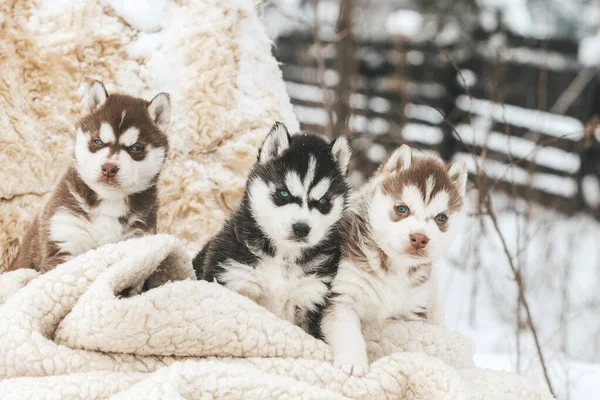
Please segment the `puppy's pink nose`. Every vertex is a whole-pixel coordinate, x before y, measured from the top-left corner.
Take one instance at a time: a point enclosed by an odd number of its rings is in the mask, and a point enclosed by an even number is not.
[[[412,233],[414,234],[410,234],[410,238],[411,246],[417,249],[425,248],[429,242],[429,238],[425,235],[421,233]]]
[[[110,163],[106,163],[102,165],[102,175],[106,177],[106,178],[110,178],[115,177],[119,170],[119,167],[115,164]]]

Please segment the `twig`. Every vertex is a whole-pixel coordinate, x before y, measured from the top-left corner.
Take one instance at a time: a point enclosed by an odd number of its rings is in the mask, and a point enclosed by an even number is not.
[[[528,302],[525,296],[523,285],[522,276],[520,272],[517,268],[514,263],[507,244],[498,224],[497,217],[492,206],[491,196],[487,192],[485,201],[487,212],[491,219],[495,230],[497,232],[507,258],[519,291],[519,295],[528,320],[529,327],[532,333],[547,385],[553,397],[555,396],[552,384],[548,372],[544,356],[538,334],[534,324],[533,319]]]
[[[325,129],[325,134],[329,139],[333,138],[333,114],[329,97],[329,91],[325,82],[325,73],[326,69],[323,45],[320,36],[320,23],[318,13],[319,0],[312,0],[313,16],[313,28],[316,50],[319,82],[323,95],[323,107],[327,114],[328,120]]]

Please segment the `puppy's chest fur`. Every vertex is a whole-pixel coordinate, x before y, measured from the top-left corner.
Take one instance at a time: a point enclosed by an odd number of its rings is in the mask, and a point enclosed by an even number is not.
[[[307,313],[314,311],[322,304],[329,291],[328,284],[332,278],[327,276],[319,276],[306,270],[315,267],[310,264],[300,264],[290,257],[279,254],[273,256],[265,255],[258,257],[253,265],[245,265],[229,259],[220,265],[224,269],[218,276],[218,280],[227,286],[249,297],[281,318],[286,319],[308,330],[306,321]],[[325,261],[324,258],[317,257],[312,263],[316,264]]]
[[[429,319],[435,311],[436,287],[432,276],[432,265],[428,264],[392,272],[376,271],[364,269],[348,261],[342,261],[338,274],[333,283],[332,291],[341,302],[349,301],[353,303],[353,307],[360,319],[365,321],[372,320],[398,319],[409,320]]]
[[[114,200],[102,200],[93,206],[81,204],[79,209],[61,207],[49,220],[49,241],[55,243],[61,253],[67,253],[72,257],[84,253],[89,250],[110,243],[115,243],[126,238],[136,230],[128,222],[132,218],[130,206],[124,198]]]
[[[109,243],[115,243],[121,240],[149,233],[154,233],[156,225],[156,188],[152,187],[143,192],[122,199],[100,199],[88,186],[83,183],[75,170],[71,167],[59,183],[49,201],[40,215],[33,221],[22,242],[18,254],[9,269],[30,268],[45,272],[60,264],[88,251]]]

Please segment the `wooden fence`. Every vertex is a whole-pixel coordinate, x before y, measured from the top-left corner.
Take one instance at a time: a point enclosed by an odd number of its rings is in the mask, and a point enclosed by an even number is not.
[[[600,149],[599,138],[600,90],[596,70],[582,67],[577,61],[578,44],[563,40],[534,40],[505,33],[476,32],[470,43],[441,47],[428,43],[419,44],[401,40],[353,41],[350,75],[339,77],[340,58],[336,56],[336,43],[322,42],[324,71],[319,70],[315,54],[319,54],[312,34],[300,32],[278,38],[273,52],[282,65],[283,76],[303,130],[324,133],[329,114],[324,110],[324,94],[326,90],[333,110],[339,110],[339,101],[347,105],[347,131],[334,133],[351,135],[355,152],[354,169],[364,177],[370,174],[387,153],[403,142],[427,152],[438,152],[446,161],[464,159],[473,175],[479,164],[494,186],[569,213],[584,211],[600,216]],[[340,78],[351,82],[351,96],[346,100],[336,98]]]

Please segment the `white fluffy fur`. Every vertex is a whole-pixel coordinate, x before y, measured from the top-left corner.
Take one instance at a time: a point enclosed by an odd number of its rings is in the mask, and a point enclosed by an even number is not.
[[[50,240],[54,241],[61,250],[69,254],[69,259],[105,244],[115,243],[125,238],[123,234],[123,226],[119,221],[119,217],[124,216],[126,211],[126,205],[124,200],[117,199],[115,200],[102,200],[98,207],[94,208],[89,221],[73,214],[66,210],[62,210],[56,213],[49,221],[50,235]]]
[[[304,316],[296,314],[296,307],[304,312],[313,310],[324,301],[328,288],[321,278],[311,275],[305,275],[302,268],[281,252],[275,257],[261,256],[261,262],[253,268],[244,264],[229,260],[223,265],[225,272],[219,277],[227,287],[252,299],[272,312],[280,318],[294,323],[305,322]],[[301,326],[306,330],[308,326]]]
[[[114,132],[110,124],[106,122],[103,122],[100,127],[99,136],[103,143],[110,144],[110,143],[114,143],[116,139]]]
[[[134,127],[130,127],[124,132],[120,135],[119,139],[119,143],[123,144],[124,146],[129,147],[135,144],[137,141],[139,137],[140,132],[138,128]]]

